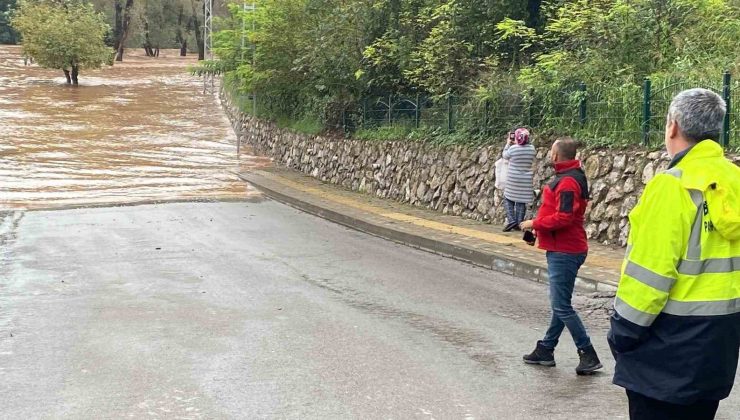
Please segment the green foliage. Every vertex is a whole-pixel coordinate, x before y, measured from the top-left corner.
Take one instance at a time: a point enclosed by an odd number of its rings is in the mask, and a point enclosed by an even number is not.
[[[477,73],[476,62],[473,56],[474,45],[463,37],[454,21],[462,12],[456,1],[452,1],[436,8],[431,12],[430,21],[434,25],[426,37],[410,55],[410,67],[405,73],[412,84],[433,95],[438,96],[464,90],[471,77]]]
[[[321,121],[317,118],[309,116],[304,116],[297,120],[286,116],[276,119],[276,125],[281,128],[286,128],[304,134],[315,135],[320,133],[324,130],[324,126]]]
[[[0,0],[0,44],[15,44],[19,41],[17,32],[12,27],[10,24],[11,16],[16,6],[16,0]]]
[[[454,132],[448,134],[445,111],[425,109],[420,130],[401,123],[389,128],[367,128],[354,134],[360,137],[418,139],[421,135],[440,142],[485,142],[517,125],[529,125],[541,132],[576,135],[595,144],[637,142],[640,138],[642,80],[649,76],[656,86],[668,86],[677,79],[718,86],[724,68],[740,78],[740,5],[737,0],[473,0],[259,0],[256,13],[245,13],[235,4],[216,39],[217,63],[205,63],[199,70],[222,74],[238,93],[258,92],[261,115],[276,119],[317,120],[328,130],[339,126],[349,110],[356,110],[364,97],[422,96],[438,103],[451,94],[456,98]],[[241,48],[242,35],[256,48]],[[588,108],[588,119],[579,114],[584,101]],[[582,82],[587,88],[587,94],[579,90]],[[712,77],[713,82],[700,81]]]
[[[561,7],[550,9],[544,33],[531,35],[527,40],[545,47],[534,55],[535,64],[521,70],[520,80],[527,88],[551,85],[566,85],[579,80],[589,84],[606,83],[613,86],[640,83],[644,77],[667,73],[680,74],[688,77],[705,75],[709,70],[718,74],[724,69],[737,67],[740,50],[740,11],[724,0],[675,0],[667,1],[645,0],[579,0],[564,3]]]
[[[104,16],[94,11],[93,6],[88,3],[67,0],[65,1],[21,2],[17,13],[12,20],[13,25],[22,35],[24,53],[34,58],[39,65],[46,68],[64,69],[77,68],[87,69],[100,67],[111,62],[113,53],[103,42],[110,28],[105,22]]]
[[[155,49],[160,48],[164,49],[185,47],[186,52],[197,50],[198,46],[196,39],[200,39],[203,29],[203,0],[134,0],[131,12],[131,20],[124,46],[128,48],[149,47]],[[108,45],[112,46],[116,44],[122,35],[122,23],[126,0],[88,0],[94,5],[96,10],[106,15],[106,21],[113,29],[107,40]],[[227,10],[221,1],[214,1],[214,17],[225,15]],[[116,5],[120,6],[120,15],[116,14]]]
[[[593,142],[637,142],[640,137],[641,90],[644,77],[652,78],[654,87],[667,86],[679,79],[684,81],[686,86],[709,85],[718,90],[723,69],[731,69],[738,77],[740,50],[740,10],[728,0],[576,0],[549,3],[545,10],[545,25],[541,32],[521,30],[521,23],[509,23],[502,27],[502,34],[516,34],[523,52],[530,53],[531,63],[519,66],[518,70],[506,73],[517,75],[515,85],[541,116],[537,123],[538,128],[579,136]],[[580,100],[578,85],[583,82],[588,88],[589,118],[584,125],[579,122],[577,111]],[[489,79],[504,78],[500,68],[495,70]],[[489,89],[493,97],[499,85]]]
[[[179,7],[181,4],[181,0],[143,0],[137,3],[138,9],[135,41],[140,45],[153,48],[169,48],[180,47],[176,43],[176,37],[178,22]]]

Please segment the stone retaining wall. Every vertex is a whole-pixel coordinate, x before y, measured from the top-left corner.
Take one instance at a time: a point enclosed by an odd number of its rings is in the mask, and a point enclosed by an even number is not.
[[[251,117],[236,110],[226,96],[222,96],[222,102],[240,141],[250,144],[257,153],[271,157],[277,163],[302,172],[316,178],[345,188],[450,214],[483,221],[503,224],[505,213],[502,202],[502,193],[494,187],[494,162],[500,157],[505,139],[501,139],[501,145],[472,148],[461,146],[442,147],[407,141],[383,142],[364,141],[324,136],[305,135],[276,127],[273,123]],[[635,150],[584,150],[579,153],[590,182],[592,199],[587,214],[586,230],[590,238],[605,244],[625,245],[628,232],[627,215],[636,203],[646,183],[657,173],[667,168],[669,161],[667,153]],[[537,149],[537,159],[534,178],[535,188],[540,188],[553,174],[548,157],[549,145],[540,145]],[[740,164],[740,157],[734,156],[734,162]]]

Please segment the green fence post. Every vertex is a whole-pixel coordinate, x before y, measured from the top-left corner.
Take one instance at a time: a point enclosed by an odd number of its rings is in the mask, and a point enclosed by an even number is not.
[[[415,118],[415,128],[418,129],[420,125],[420,106],[421,108],[420,95],[418,94],[416,95]]]
[[[642,139],[643,145],[648,146],[650,142],[650,130],[651,108],[651,80],[645,77],[644,82],[643,109],[642,134]]]
[[[534,90],[530,88],[529,92],[529,96],[527,106],[527,126],[532,128],[533,124],[532,106],[534,103]]]
[[[447,98],[447,112],[448,116],[447,120],[448,124],[448,133],[451,133],[453,129],[453,122],[452,101],[452,96],[450,93]]]
[[[389,126],[392,126],[392,95],[389,95],[388,100],[388,109],[389,107],[388,114],[388,122]]]
[[[586,90],[586,84],[583,82],[579,82],[579,90],[581,93],[581,97],[579,101],[579,120],[581,127],[585,126],[587,115]]]
[[[346,138],[347,132],[346,113],[346,106],[344,106],[342,112],[342,123],[343,133]]]
[[[492,104],[490,99],[486,99],[485,104],[484,112],[485,112],[484,118],[485,132],[488,135],[492,134],[491,133],[490,115],[491,109]]]
[[[365,129],[366,125],[366,119],[367,101],[367,97],[363,98],[363,103],[362,107],[363,111],[362,120],[362,128]]]
[[[721,145],[725,147],[729,146],[730,142],[730,128],[731,106],[731,77],[730,73],[727,69],[723,76],[723,98],[726,104],[726,112],[723,123],[723,130],[721,140]]]

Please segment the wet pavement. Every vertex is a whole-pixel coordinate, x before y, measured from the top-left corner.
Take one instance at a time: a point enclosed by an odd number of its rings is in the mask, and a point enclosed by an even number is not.
[[[594,377],[575,376],[577,357],[570,337],[564,337],[556,354],[557,368],[524,366],[520,359],[541,335],[548,319],[546,286],[486,270],[352,231],[266,199],[239,203],[183,203],[111,208],[6,213],[0,236],[3,250],[0,266],[0,395],[4,396],[1,418],[310,418],[565,419],[626,418],[623,391],[609,383],[614,365],[606,347],[607,314],[604,308],[580,296],[576,300],[607,369]],[[740,408],[740,391],[721,404],[719,419],[736,419]]]
[[[617,418],[624,413],[622,392],[609,385],[608,374],[583,379],[575,376],[576,354],[571,342],[564,340],[556,369],[542,369],[522,365],[520,358],[538,338],[548,316],[544,287],[357,233],[270,201],[246,203],[207,203],[25,212],[6,217],[1,271],[8,276],[0,291],[0,394],[6,396],[2,412],[6,418],[471,418]],[[597,311],[587,320],[604,355],[605,313]]]
[[[183,73],[192,58],[165,57],[155,61],[129,52],[127,62],[110,69],[82,73],[80,88],[67,88],[58,72],[23,66],[16,49],[0,46],[0,379],[0,418],[139,418],[288,418],[585,419],[626,417],[624,392],[609,383],[613,365],[605,343],[608,301],[579,296],[575,299],[607,368],[594,377],[576,377],[577,356],[572,342],[565,336],[556,354],[559,366],[550,369],[522,365],[521,358],[541,335],[549,317],[546,287],[355,232],[268,200],[238,180],[234,172],[268,163],[246,152],[237,160],[234,136],[215,99],[200,95],[200,81]],[[740,409],[740,391],[721,404],[718,419],[736,419]],[[121,206],[117,205],[194,200],[215,202]]]
[[[187,74],[187,67],[197,62],[194,57],[181,58],[173,51],[166,49],[158,59],[146,58],[141,50],[127,51],[126,60],[112,67],[80,73],[80,87],[68,87],[61,71],[23,65],[19,47],[0,45],[0,208],[53,208],[67,206],[198,199],[243,198],[254,192],[238,180],[232,171],[266,164],[265,160],[244,154],[237,160],[234,134],[216,99],[202,94],[202,80]]]

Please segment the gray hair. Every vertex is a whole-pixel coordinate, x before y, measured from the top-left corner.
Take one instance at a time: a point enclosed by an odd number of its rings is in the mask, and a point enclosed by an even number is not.
[[[688,140],[695,142],[707,139],[718,141],[723,127],[723,123],[726,112],[726,103],[716,92],[701,88],[685,90],[674,97],[669,107],[667,119],[678,123],[679,129]]]

